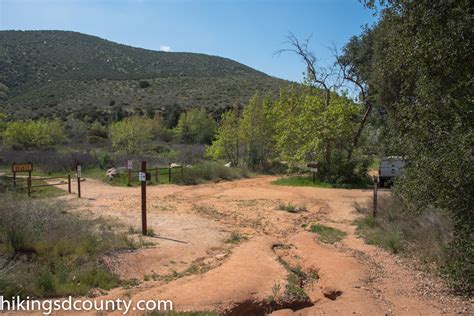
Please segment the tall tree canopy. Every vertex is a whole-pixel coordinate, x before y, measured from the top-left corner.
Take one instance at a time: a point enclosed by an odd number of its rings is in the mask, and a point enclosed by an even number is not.
[[[379,22],[373,27],[364,31],[360,36],[352,38],[346,46],[340,59],[350,66],[351,73],[359,76],[367,83],[370,96],[382,118],[383,140],[385,144],[385,154],[405,155],[409,162],[405,177],[398,183],[397,192],[404,200],[412,211],[419,212],[427,208],[448,210],[452,213],[456,223],[456,236],[453,248],[453,264],[448,269],[460,279],[466,279],[472,286],[473,278],[472,265],[468,263],[473,257],[473,232],[474,215],[472,207],[474,203],[473,187],[474,153],[474,112],[472,92],[474,88],[472,55],[473,47],[472,6],[468,0],[437,0],[427,1],[392,0],[379,2],[365,1],[369,7],[381,9]]]

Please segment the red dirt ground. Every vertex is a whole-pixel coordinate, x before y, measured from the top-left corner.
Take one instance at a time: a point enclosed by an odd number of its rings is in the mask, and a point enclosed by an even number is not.
[[[355,233],[354,220],[359,216],[354,209],[354,202],[364,203],[371,198],[372,190],[355,190],[277,186],[270,183],[275,177],[258,177],[250,179],[193,186],[164,185],[148,187],[148,223],[157,236],[144,238],[154,246],[132,252],[118,253],[104,258],[104,262],[123,279],[138,279],[140,284],[127,288],[116,289],[98,298],[171,299],[176,309],[183,311],[213,311],[238,315],[259,314],[258,307],[268,309],[269,297],[273,296],[274,300],[285,303],[285,290],[288,272],[282,264],[282,260],[305,271],[318,271],[319,279],[304,285],[311,306],[307,307],[281,304],[271,315],[347,315],[351,314],[374,315],[411,315],[470,314],[472,310],[469,304],[446,294],[440,282],[406,266],[404,261],[379,248],[365,244]],[[89,179],[82,184],[83,199],[77,199],[72,196],[62,197],[72,204],[76,212],[83,216],[108,218],[127,230],[131,227],[140,230],[140,189],[114,187]],[[339,229],[348,234],[343,240],[334,244],[321,243],[305,226],[312,223],[319,223]],[[279,202],[306,206],[307,212],[291,213],[276,209]],[[232,233],[247,237],[238,244],[226,243]],[[331,290],[341,292],[334,300],[325,297],[323,293]],[[162,278],[152,276],[172,276],[176,277]]]

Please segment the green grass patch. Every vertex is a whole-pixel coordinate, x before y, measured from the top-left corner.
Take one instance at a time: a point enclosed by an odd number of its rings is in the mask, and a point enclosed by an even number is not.
[[[310,226],[310,231],[318,234],[318,240],[322,241],[323,242],[333,244],[333,243],[341,241],[346,235],[346,233],[340,230],[330,227],[318,224],[314,224]]]
[[[246,236],[241,234],[237,232],[232,232],[230,236],[226,241],[225,239],[225,243],[234,244],[238,244],[248,239]]]
[[[358,234],[364,237],[365,241],[369,244],[379,246],[395,254],[399,253],[402,249],[402,239],[400,233],[395,230],[386,230],[380,227],[375,218],[370,215],[369,216],[356,220],[357,230]]]
[[[332,183],[316,180],[313,184],[313,180],[311,176],[291,176],[287,177],[282,178],[272,181],[272,184],[277,185],[287,186],[304,187],[332,188],[357,189],[370,188],[370,182],[352,183]]]
[[[66,195],[68,194],[67,189],[67,181],[59,186],[56,186],[33,187],[31,191],[31,197],[36,198],[49,198],[61,196]],[[47,182],[42,180],[40,181],[32,181],[32,185],[34,186],[38,185],[38,186],[47,184]],[[53,183],[57,183],[61,181],[58,180],[53,180]]]
[[[333,185],[329,183],[325,182],[321,182],[317,180],[316,180],[314,184],[313,181],[311,177],[291,176],[293,177],[288,177],[282,178],[272,181],[272,184],[276,185],[289,186],[307,186],[311,187],[328,188],[333,188]]]
[[[303,271],[300,266],[293,266],[283,259],[284,258],[279,257],[278,260],[281,265],[288,271],[287,278],[287,283],[285,287],[285,295],[288,300],[305,301],[309,299],[307,294],[304,289],[304,286],[308,284],[313,284],[319,279],[319,275],[318,270],[311,270],[307,272]],[[273,299],[277,296],[273,293]]]

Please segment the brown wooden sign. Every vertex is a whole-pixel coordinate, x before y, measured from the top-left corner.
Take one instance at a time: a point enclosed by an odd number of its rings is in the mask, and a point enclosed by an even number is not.
[[[33,164],[31,163],[13,163],[12,166],[12,171],[13,173],[24,172],[32,172],[33,170]]]
[[[319,168],[320,164],[317,162],[313,162],[315,163],[308,163],[307,166],[309,168],[317,168],[315,169]]]

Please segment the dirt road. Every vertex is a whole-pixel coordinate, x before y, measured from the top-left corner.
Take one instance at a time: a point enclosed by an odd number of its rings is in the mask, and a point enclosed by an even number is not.
[[[172,299],[177,310],[210,310],[236,315],[260,315],[270,311],[275,315],[346,315],[350,314],[377,315],[434,315],[472,312],[467,303],[448,296],[439,282],[407,267],[403,261],[376,247],[365,244],[355,233],[354,219],[358,216],[353,207],[354,202],[365,203],[371,196],[371,190],[351,190],[276,186],[271,184],[273,177],[260,177],[251,179],[194,186],[162,185],[148,188],[148,224],[157,237],[145,237],[153,246],[136,251],[116,254],[104,258],[104,262],[123,279],[138,279],[137,285],[113,290],[100,298],[129,297],[133,299]],[[86,180],[82,187],[83,199],[79,200],[72,196],[62,197],[72,203],[76,212],[88,217],[104,217],[121,225],[122,229],[132,232],[140,228],[140,192],[138,188],[117,188],[92,180]],[[321,243],[307,228],[313,223],[319,223],[339,229],[347,233],[343,240],[334,244]],[[285,293],[290,281],[288,276],[292,268],[314,278],[301,281],[308,299],[289,299]],[[280,203],[306,206],[307,212],[291,213],[276,209]]]

